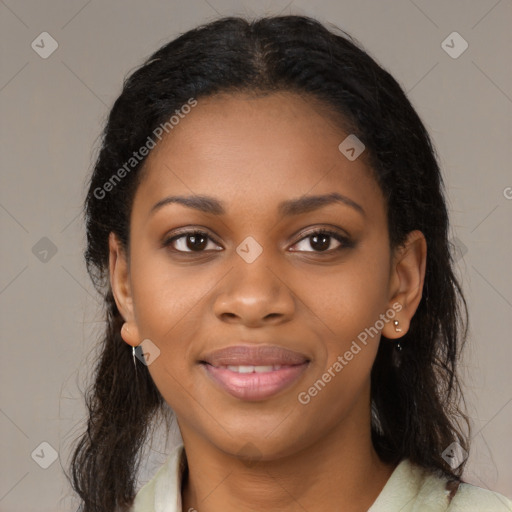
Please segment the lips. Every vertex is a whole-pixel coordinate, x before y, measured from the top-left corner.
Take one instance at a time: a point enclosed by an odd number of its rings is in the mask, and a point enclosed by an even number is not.
[[[250,366],[268,366],[279,365],[281,366],[303,364],[309,360],[306,356],[297,352],[277,346],[265,345],[247,346],[249,345],[240,345],[236,346],[231,346],[208,353],[201,360],[215,367],[232,365],[235,366],[243,365]]]
[[[263,345],[255,346],[240,345],[223,348],[207,354],[199,361],[210,379],[219,387],[230,395],[243,400],[252,401],[264,400],[291,386],[294,382],[298,380],[309,364],[309,359],[303,354],[276,346]]]

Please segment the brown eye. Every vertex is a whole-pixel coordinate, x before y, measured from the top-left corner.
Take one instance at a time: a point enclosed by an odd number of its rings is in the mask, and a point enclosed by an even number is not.
[[[295,246],[302,244],[308,244],[313,250],[301,249],[294,249],[294,251],[301,252],[315,252],[319,253],[326,252],[333,252],[353,245],[349,239],[334,231],[324,229],[315,231],[308,234],[295,244]],[[338,246],[332,247],[333,238],[338,244]]]
[[[190,232],[185,232],[168,239],[164,242],[164,246],[171,246],[176,252],[203,252],[208,246],[208,242],[214,243],[213,242],[207,233],[200,231],[188,231]],[[217,248],[212,250],[218,250]]]

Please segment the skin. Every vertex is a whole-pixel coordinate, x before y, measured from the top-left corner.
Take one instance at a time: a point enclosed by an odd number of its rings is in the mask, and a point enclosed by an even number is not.
[[[110,237],[110,278],[117,305],[126,323],[121,333],[125,342],[135,347],[148,338],[160,349],[160,354],[148,367],[154,382],[178,418],[190,472],[182,488],[183,511],[193,507],[200,512],[265,510],[269,511],[324,510],[366,511],[381,491],[395,467],[382,463],[372,446],[370,424],[370,374],[382,333],[388,340],[404,336],[420,301],[425,274],[426,242],[421,232],[411,232],[404,246],[390,253],[384,197],[362,156],[351,162],[337,148],[347,135],[313,100],[283,92],[260,97],[238,94],[199,99],[198,104],[147,157],[143,179],[136,192],[131,215],[129,259],[113,233]],[[311,363],[294,385],[267,399],[253,402],[236,399],[214,385],[197,362],[205,352],[243,342],[279,345],[307,355]],[[306,406],[298,401],[298,393],[309,389],[365,329],[398,302],[403,308],[394,317],[400,321],[400,334],[390,320]],[[334,192],[345,195],[364,209],[364,215],[339,201],[309,212],[284,218],[276,210],[280,201]],[[225,203],[225,215],[208,214],[173,202],[150,214],[152,206],[169,195],[210,195]],[[211,236],[203,252],[195,252],[186,237],[165,248],[162,242],[182,227],[203,229]],[[307,235],[317,228],[332,228],[353,241],[353,248],[328,237],[325,252]],[[235,250],[248,235],[256,239],[263,251],[253,263],[246,262]]]

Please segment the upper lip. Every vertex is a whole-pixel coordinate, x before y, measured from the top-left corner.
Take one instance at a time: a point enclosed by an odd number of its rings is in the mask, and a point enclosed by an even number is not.
[[[235,346],[230,346],[210,352],[203,356],[199,362],[205,362],[213,366],[223,366],[252,365],[256,366],[277,365],[297,365],[310,361],[305,355],[276,345],[237,345]]]

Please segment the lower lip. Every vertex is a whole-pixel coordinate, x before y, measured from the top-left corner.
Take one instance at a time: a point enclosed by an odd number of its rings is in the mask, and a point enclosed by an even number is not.
[[[267,372],[258,373],[254,372],[250,373],[240,373],[224,368],[215,367],[209,364],[201,364],[205,369],[207,374],[216,382],[228,393],[233,396],[240,399],[250,401],[256,401],[268,398],[288,387],[300,377],[307,367],[308,362],[299,365],[285,366],[279,369]]]

